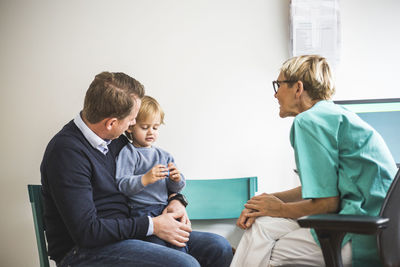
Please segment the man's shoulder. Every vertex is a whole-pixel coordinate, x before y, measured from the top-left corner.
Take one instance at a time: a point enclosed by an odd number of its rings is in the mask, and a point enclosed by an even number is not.
[[[63,147],[75,147],[80,146],[84,138],[83,135],[73,121],[70,121],[51,139],[48,145],[48,147],[54,148]]]
[[[82,158],[89,154],[88,151],[88,142],[84,138],[82,134],[76,126],[73,121],[70,121],[51,139],[46,148],[43,157],[41,167],[42,171],[49,166],[54,166],[54,161],[59,163],[62,161],[69,162],[69,163],[77,161],[82,162]]]

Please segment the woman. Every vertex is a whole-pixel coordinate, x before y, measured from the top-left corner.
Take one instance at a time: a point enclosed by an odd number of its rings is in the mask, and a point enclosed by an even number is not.
[[[280,105],[280,118],[295,116],[290,135],[290,141],[295,153],[296,168],[300,178],[301,186],[287,191],[271,194],[264,194],[254,197],[248,201],[237,222],[238,226],[246,230],[238,247],[231,266],[278,266],[284,264],[301,264],[315,266],[324,266],[323,256],[314,232],[308,229],[300,228],[294,219],[307,215],[323,213],[362,214],[377,215],[397,170],[394,160],[381,136],[355,114],[329,100],[335,91],[329,66],[325,58],[318,56],[299,56],[288,60],[283,64],[278,79],[273,82],[276,97]],[[342,249],[343,263],[347,266],[379,266],[376,241],[374,236],[347,234],[344,240]]]

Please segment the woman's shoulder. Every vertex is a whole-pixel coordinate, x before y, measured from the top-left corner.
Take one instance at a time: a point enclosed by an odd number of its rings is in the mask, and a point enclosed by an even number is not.
[[[333,127],[337,127],[342,120],[344,114],[344,110],[339,106],[330,101],[323,100],[316,103],[312,108],[297,115],[294,120],[294,124],[300,126],[314,126],[329,127],[327,128]]]
[[[311,136],[317,139],[326,138],[331,139],[335,139],[337,138],[346,116],[344,110],[339,106],[335,104],[331,101],[320,101],[310,109],[306,111],[301,113],[295,117],[291,131],[292,134],[297,131],[299,131],[303,133],[307,133],[306,136]]]

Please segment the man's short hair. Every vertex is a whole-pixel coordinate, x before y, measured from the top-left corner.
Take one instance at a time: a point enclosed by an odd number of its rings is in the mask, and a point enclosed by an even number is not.
[[[122,72],[103,72],[98,74],[92,82],[87,90],[84,102],[83,114],[84,118],[88,120],[89,123],[96,123],[106,118],[112,118],[123,119],[129,115],[135,103],[131,97],[134,96],[141,98],[145,95],[144,87],[140,82]]]

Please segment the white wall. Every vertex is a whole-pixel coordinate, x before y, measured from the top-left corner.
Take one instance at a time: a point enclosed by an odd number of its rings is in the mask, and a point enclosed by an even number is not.
[[[1,239],[0,266],[39,266],[30,207],[26,187],[27,183],[40,183],[39,165],[46,145],[52,136],[81,109],[85,92],[94,75],[104,70],[124,72],[136,78],[146,86],[147,93],[157,98],[166,112],[166,124],[162,129],[158,145],[173,153],[182,172],[189,178],[225,178],[247,176],[259,176],[259,191],[278,191],[295,186],[298,182],[292,171],[294,165],[288,136],[291,120],[278,118],[278,106],[273,96],[271,81],[276,79],[281,63],[288,58],[288,20],[289,0],[147,0],[106,1],[0,0],[0,69],[2,129],[0,136],[2,143],[1,155],[0,206],[2,211],[0,233]],[[342,62],[338,69],[338,85],[336,99],[399,97],[396,79],[400,74],[397,67],[400,57],[397,50],[400,39],[399,23],[400,1],[349,0],[341,2],[343,33]]]

